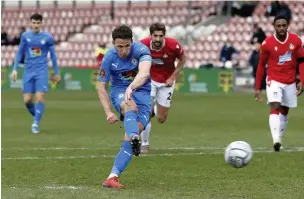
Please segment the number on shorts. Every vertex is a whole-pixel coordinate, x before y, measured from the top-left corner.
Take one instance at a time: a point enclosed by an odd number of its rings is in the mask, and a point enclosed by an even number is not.
[[[170,92],[167,94],[169,95],[167,99],[167,100],[171,100],[172,93]]]

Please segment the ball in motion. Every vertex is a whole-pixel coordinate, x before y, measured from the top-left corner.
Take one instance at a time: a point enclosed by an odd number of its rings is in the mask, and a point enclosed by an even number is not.
[[[252,148],[251,147],[247,142],[241,141],[235,141],[231,143],[230,143],[225,150],[225,161],[230,165],[236,168],[241,168],[247,165],[251,161],[253,154]]]

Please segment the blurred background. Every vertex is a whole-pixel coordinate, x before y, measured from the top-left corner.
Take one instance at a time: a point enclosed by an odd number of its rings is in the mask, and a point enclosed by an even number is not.
[[[167,36],[175,38],[183,45],[188,58],[185,69],[178,79],[176,90],[191,92],[222,92],[249,91],[253,89],[255,71],[258,61],[258,53],[260,45],[266,36],[270,35],[274,32],[272,24],[273,17],[279,13],[284,14],[290,18],[290,26],[289,30],[299,35],[304,40],[304,2],[280,1],[135,1],[81,1],[77,0],[53,1],[40,0],[32,1],[17,1],[7,0],[1,2],[1,54],[2,88],[17,88],[21,87],[21,81],[11,82],[9,78],[10,69],[13,63],[20,39],[20,34],[29,28],[30,16],[37,12],[44,16],[42,29],[51,33],[56,41],[56,49],[58,61],[64,81],[64,85],[57,85],[50,83],[52,89],[65,89],[80,90],[93,89],[96,82],[96,71],[107,49],[112,46],[111,32],[118,24],[126,24],[133,28],[134,40],[138,40],[150,35],[148,29],[152,22],[163,22],[167,28]]]

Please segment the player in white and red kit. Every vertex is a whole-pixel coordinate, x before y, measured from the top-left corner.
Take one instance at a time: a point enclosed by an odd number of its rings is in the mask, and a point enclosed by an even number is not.
[[[164,123],[166,120],[172,97],[174,90],[176,76],[178,75],[184,66],[186,61],[186,57],[183,49],[179,42],[172,38],[166,37],[165,38],[166,30],[164,23],[154,23],[149,27],[150,35],[151,37],[146,38],[140,41],[144,44],[150,49],[152,58],[152,66],[150,72],[152,80],[151,85],[151,95],[153,99],[153,105],[154,113],[160,123]],[[142,144],[142,153],[146,153],[149,152],[149,136],[151,129],[151,121],[146,128],[141,134]],[[176,66],[175,65],[176,59],[178,62]]]
[[[256,75],[255,95],[255,99],[261,102],[260,90],[261,82],[263,77],[265,65],[268,64],[267,75],[267,85],[266,90],[268,102],[270,105],[271,110],[270,112],[269,123],[274,145],[273,146],[275,151],[280,151],[282,143],[282,137],[286,128],[288,109],[297,107],[297,97],[303,92],[304,76],[304,52],[303,45],[299,36],[287,31],[289,25],[286,16],[276,16],[273,23],[275,30],[275,34],[266,38],[262,44],[260,54],[258,67]],[[300,81],[296,87],[296,67],[299,63]]]

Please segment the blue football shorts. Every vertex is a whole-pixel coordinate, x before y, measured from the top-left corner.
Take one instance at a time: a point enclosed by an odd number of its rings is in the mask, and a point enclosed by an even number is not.
[[[132,98],[136,104],[137,106],[138,112],[138,116],[137,121],[141,123],[144,127],[145,129],[149,122],[151,110],[152,101],[152,97],[150,96],[150,92],[144,92],[134,91],[132,94]],[[116,110],[120,115],[121,122],[124,118],[122,114],[121,115],[120,104],[124,101],[125,97],[125,92],[126,88],[124,89],[112,89],[110,95],[111,101]]]
[[[49,79],[48,76],[48,71],[42,71],[44,72],[34,73],[30,73],[24,72],[23,77],[23,83],[22,92],[25,93],[29,93],[44,92],[44,93],[48,92],[48,83]]]

